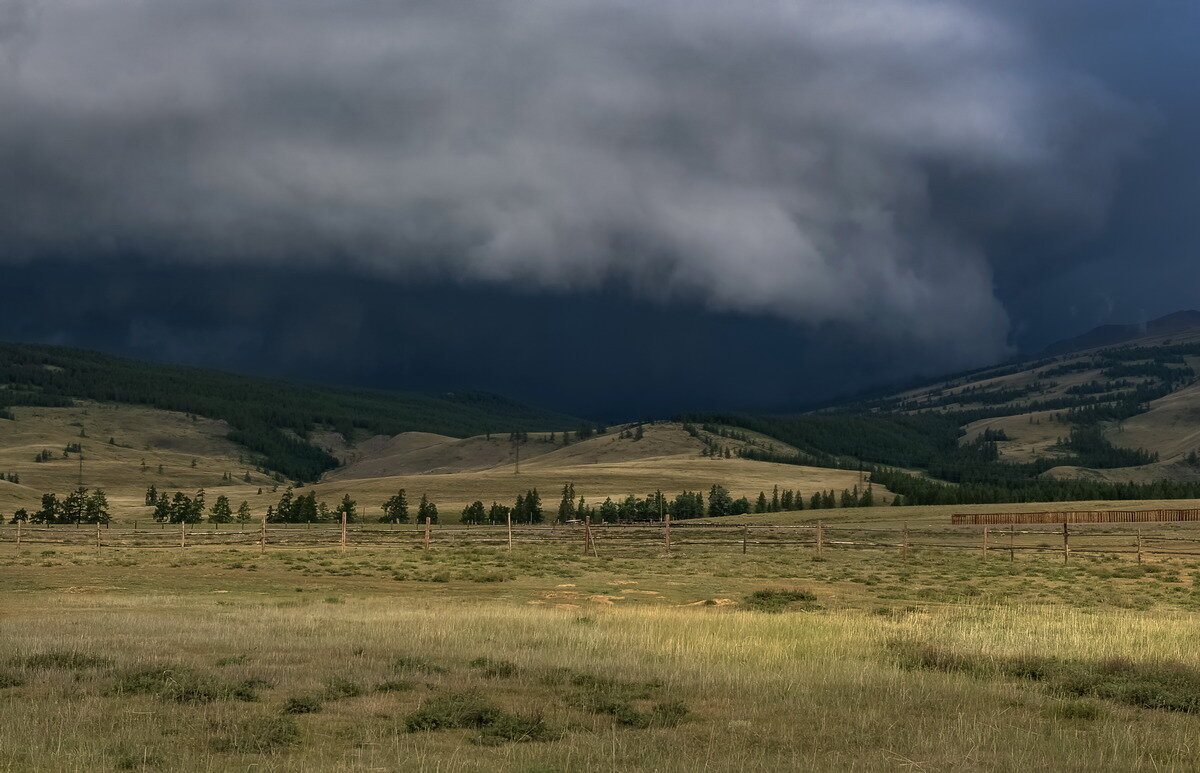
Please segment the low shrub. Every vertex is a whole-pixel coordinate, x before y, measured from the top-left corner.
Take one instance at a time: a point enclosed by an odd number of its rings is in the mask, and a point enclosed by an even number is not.
[[[378,693],[386,693],[407,691],[412,690],[415,686],[413,682],[406,680],[390,680],[379,683],[374,687],[374,691]]]
[[[780,613],[788,610],[794,604],[802,603],[809,605],[816,600],[816,596],[811,592],[799,590],[773,589],[763,589],[751,593],[743,599],[743,604],[746,608],[756,611],[771,613]],[[810,605],[804,608],[812,608]]]
[[[489,678],[506,678],[514,676],[518,672],[518,668],[515,664],[508,661],[494,659],[486,657],[480,657],[470,662],[470,667],[479,670],[482,676]]]
[[[323,705],[319,699],[313,696],[296,696],[288,699],[285,703],[281,710],[283,714],[297,714],[318,713],[323,709]]]
[[[473,691],[440,693],[426,700],[418,709],[407,716],[404,721],[405,730],[413,732],[458,728],[481,728],[490,724],[499,718],[502,714],[501,710],[479,693]]]
[[[392,670],[399,672],[418,672],[432,674],[437,674],[446,673],[447,669],[420,658],[406,656],[402,656],[395,659],[391,664]]]
[[[323,697],[328,700],[337,700],[345,698],[360,697],[364,692],[362,686],[350,679],[343,677],[333,677],[325,681],[325,687],[322,693]]]
[[[301,732],[299,724],[292,715],[279,715],[236,721],[227,721],[214,724],[211,742],[213,750],[222,753],[247,753],[264,754],[273,753],[288,747],[298,745],[301,741]]]
[[[10,664],[36,670],[83,670],[108,667],[114,663],[108,658],[74,650],[51,651],[12,658]]]
[[[1111,658],[1100,660],[1069,659],[1033,654],[1010,656],[987,656],[962,653],[939,644],[906,640],[892,640],[887,646],[900,667],[967,673],[982,677],[1009,677],[1043,683],[1055,692],[1080,698],[1098,698],[1137,707],[1200,714],[1200,670],[1174,661],[1137,662],[1124,658]]]
[[[186,667],[172,666],[146,668],[129,670],[120,675],[109,691],[110,695],[152,694],[169,701],[191,704],[200,704],[223,700],[258,701],[257,689],[263,683],[252,680],[236,683],[229,683]]]
[[[472,741],[482,745],[496,745],[508,742],[540,742],[557,740],[562,737],[562,732],[547,724],[541,714],[514,714],[503,712],[484,727]]]

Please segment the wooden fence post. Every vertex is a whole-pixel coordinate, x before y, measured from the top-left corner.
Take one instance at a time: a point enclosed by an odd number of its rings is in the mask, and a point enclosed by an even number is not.
[[[1143,561],[1143,552],[1142,529],[1139,527],[1137,531],[1137,563],[1141,564]]]
[[[96,546],[99,551],[102,547],[101,542],[101,525],[98,520],[96,523]]]
[[[823,523],[818,520],[816,528],[816,554],[819,555],[822,553],[823,545]]]
[[[345,552],[347,543],[347,514],[344,510],[341,515],[340,551],[341,552]]]
[[[985,525],[983,529],[982,538],[982,552],[983,560],[986,560],[988,556],[988,544],[989,528]]]
[[[1063,559],[1065,564],[1069,561],[1069,553],[1070,551],[1069,546],[1068,525],[1065,521],[1063,524]]]
[[[903,560],[907,563],[909,556],[909,536],[907,522],[903,522]]]
[[[507,528],[507,548],[511,551],[513,542],[512,531],[512,521],[511,510],[506,514]]]
[[[260,534],[260,555],[265,554],[267,538],[267,520],[265,512],[261,519]]]
[[[16,524],[16,546],[19,548],[21,544],[22,532],[22,521],[18,520]]]
[[[670,528],[671,528],[670,513],[668,512],[663,515],[664,531],[664,544],[666,553],[669,555],[672,550]]]
[[[426,552],[430,549],[431,527],[431,519],[430,515],[425,517],[423,547]]]
[[[585,540],[584,553],[585,556],[593,554],[594,544],[593,546],[590,525],[590,516],[585,516],[584,521],[584,542]]]
[[[186,521],[180,521],[181,533],[181,549],[186,549]]]
[[[744,524],[743,528],[742,551],[743,555],[747,553],[748,544],[748,540],[749,526]]]
[[[1010,547],[1009,551],[1010,557],[1010,562],[1015,562],[1015,523],[1010,525]]]

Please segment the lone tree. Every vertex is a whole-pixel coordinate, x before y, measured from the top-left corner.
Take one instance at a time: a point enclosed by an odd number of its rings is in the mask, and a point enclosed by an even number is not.
[[[253,518],[251,509],[247,501],[244,500],[239,507],[237,512],[236,519],[239,523],[249,523]]]

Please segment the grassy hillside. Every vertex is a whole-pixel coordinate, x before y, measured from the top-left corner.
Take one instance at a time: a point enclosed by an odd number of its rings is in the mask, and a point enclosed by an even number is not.
[[[687,415],[684,420],[752,429],[778,439],[798,449],[790,458],[751,448],[743,453],[750,458],[840,468],[871,467],[874,480],[899,493],[909,504],[938,504],[1105,499],[1150,499],[1200,496],[1200,388],[1197,384],[1197,367],[1200,363],[1200,330],[1175,331],[1168,335],[1148,336],[1132,342],[1027,360],[966,373],[939,382],[813,413],[784,416],[718,413]]]
[[[11,414],[12,406],[69,406],[77,399],[145,406],[227,422],[229,439],[253,451],[259,466],[297,480],[313,480],[338,464],[332,453],[307,440],[314,430],[328,428],[351,440],[358,436],[420,431],[461,437],[489,432],[527,431],[577,427],[580,419],[537,409],[498,396],[481,393],[432,395],[333,388],[260,379],[208,369],[148,363],[83,350],[41,345],[0,343],[0,416]]]

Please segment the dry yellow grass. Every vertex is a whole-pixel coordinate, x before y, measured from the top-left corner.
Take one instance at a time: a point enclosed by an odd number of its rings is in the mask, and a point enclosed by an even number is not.
[[[0,767],[10,770],[412,770],[417,771],[644,770],[648,771],[743,770],[1135,770],[1194,769],[1200,762],[1193,743],[1198,721],[1193,715],[1135,708],[1111,702],[1079,702],[1029,682],[899,668],[887,646],[894,638],[934,642],[966,657],[990,658],[1027,652],[1092,661],[1113,657],[1174,661],[1198,669],[1193,643],[1196,615],[1033,607],[955,607],[887,616],[841,611],[771,615],[724,607],[590,607],[587,612],[516,605],[502,599],[377,595],[268,594],[235,588],[228,594],[95,591],[81,595],[23,591],[0,600],[0,641],[6,654],[5,674],[20,681],[0,702],[6,742],[0,745]],[[480,746],[469,728],[406,733],[405,718],[437,695],[472,690],[505,711],[540,715],[562,734],[553,740]],[[221,682],[261,681],[257,703],[228,700],[188,704],[147,695],[113,695],[112,686],[130,670],[184,667]],[[611,716],[580,709],[578,685],[598,680],[653,685],[652,695],[687,707],[686,719],[674,727],[625,728]],[[332,678],[361,687],[358,697],[322,698],[320,712],[290,717],[281,713],[289,697],[324,695]],[[107,660],[98,667],[25,667],[22,657],[58,651]],[[470,664],[481,656],[513,666],[510,676],[488,678]],[[424,662],[439,670],[394,668],[399,658]],[[407,686],[380,693],[373,686],[399,679]],[[265,737],[262,729],[281,726],[298,731]]]
[[[536,436],[522,448],[521,474],[514,474],[510,445],[502,437],[457,439],[423,433],[409,433],[390,440],[373,439],[354,449],[341,451],[356,461],[309,488],[332,505],[349,493],[367,518],[378,518],[380,504],[405,487],[413,504],[426,493],[440,506],[444,520],[455,520],[463,507],[476,500],[511,504],[517,495],[537,487],[547,507],[555,507],[562,486],[569,481],[592,504],[633,494],[644,497],[658,488],[671,495],[686,489],[706,491],[717,482],[728,487],[735,496],[754,496],[777,485],[807,492],[853,487],[859,478],[852,472],[739,460],[701,458],[702,443],[684,432],[678,424],[647,426],[643,440],[621,439],[614,433],[563,447]],[[250,484],[243,483],[246,466],[238,461],[242,450],[224,438],[229,428],[222,422],[143,408],[86,403],[74,408],[16,408],[17,421],[0,421],[0,472],[19,474],[20,485],[0,481],[0,515],[36,506],[43,491],[63,493],[79,485],[78,455],[60,453],[71,442],[84,444],[83,484],[106,489],[115,519],[124,522],[149,519],[151,510],[143,505],[145,488],[152,484],[162,491],[206,489],[210,501],[221,493],[229,497],[235,507],[245,499],[257,515],[278,500],[283,486],[252,470]],[[52,462],[36,463],[33,457],[44,448],[55,454]],[[738,441],[721,440],[736,449]],[[383,474],[398,470],[408,474]],[[226,472],[234,481],[223,481]]]

